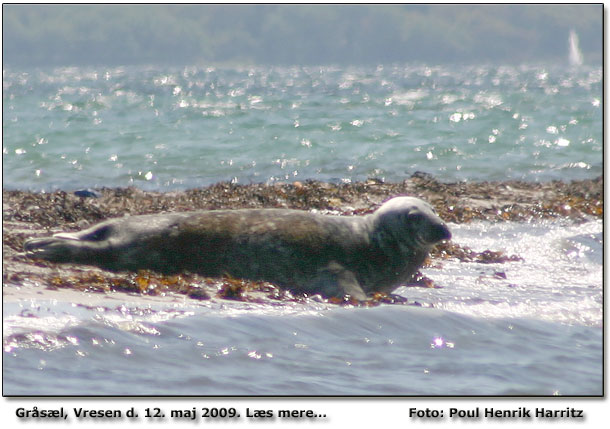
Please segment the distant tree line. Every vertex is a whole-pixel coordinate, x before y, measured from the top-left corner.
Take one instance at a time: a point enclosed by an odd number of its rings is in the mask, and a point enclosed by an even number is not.
[[[567,58],[569,30],[574,29],[578,33],[585,61],[602,63],[602,44],[603,6],[574,4],[434,5],[191,5],[100,5],[83,5],[5,4],[3,8],[3,63],[11,65],[99,65],[237,63],[282,64],[355,64],[403,62],[519,62]]]

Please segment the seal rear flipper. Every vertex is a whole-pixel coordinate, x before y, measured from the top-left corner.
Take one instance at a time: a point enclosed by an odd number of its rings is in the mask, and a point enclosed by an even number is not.
[[[81,231],[75,232],[65,232],[54,234],[52,237],[60,239],[80,241],[84,241],[99,242],[107,239],[111,234],[113,230],[111,224],[103,223]]]
[[[57,262],[68,261],[72,253],[70,250],[70,242],[73,241],[79,242],[74,238],[50,237],[46,237],[44,238],[35,238],[27,240],[24,244],[24,250],[27,256],[30,257],[44,259]]]
[[[57,238],[71,240],[80,240],[78,233],[72,233],[64,232],[62,233],[58,233],[53,235],[54,238]]]
[[[97,250],[88,246],[77,237],[60,234],[58,236],[28,239],[24,244],[24,249],[26,256],[33,258],[45,259],[54,262],[65,262],[88,263],[96,258]]]

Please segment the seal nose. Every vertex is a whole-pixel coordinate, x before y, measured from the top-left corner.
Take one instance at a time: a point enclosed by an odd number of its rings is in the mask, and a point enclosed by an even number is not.
[[[440,239],[443,240],[447,240],[451,239],[452,235],[450,231],[446,225],[442,225],[442,235]]]
[[[445,224],[441,224],[439,225],[435,225],[431,232],[431,238],[430,242],[433,243],[439,242],[443,240],[448,240],[452,237],[451,233],[448,228]]]

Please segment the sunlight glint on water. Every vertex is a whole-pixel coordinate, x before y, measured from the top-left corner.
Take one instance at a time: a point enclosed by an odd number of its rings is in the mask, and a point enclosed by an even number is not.
[[[402,180],[417,171],[425,171],[443,180],[494,180],[515,179],[540,180],[589,177],[601,174],[602,126],[601,69],[588,67],[572,68],[557,66],[505,66],[433,67],[409,65],[342,69],[328,67],[288,68],[188,68],[182,69],[138,68],[92,69],[64,68],[28,71],[4,70],[4,186],[36,189],[134,185],[148,189],[170,189],[202,186],[221,181],[268,183],[312,178],[328,181],[352,181],[375,177],[391,181]],[[502,169],[495,164],[501,158]]]

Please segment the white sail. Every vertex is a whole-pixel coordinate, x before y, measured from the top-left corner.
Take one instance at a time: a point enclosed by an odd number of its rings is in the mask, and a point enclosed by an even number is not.
[[[570,65],[575,66],[582,65],[583,61],[583,57],[579,47],[579,41],[578,36],[574,30],[571,30],[569,37],[569,57]]]

